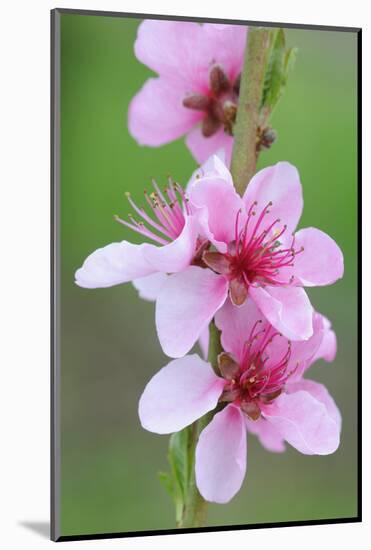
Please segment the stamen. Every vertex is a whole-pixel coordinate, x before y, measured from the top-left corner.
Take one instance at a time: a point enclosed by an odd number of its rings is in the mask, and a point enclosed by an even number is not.
[[[164,234],[168,237],[170,237],[170,236],[167,231],[166,233],[164,230],[163,226],[160,225],[150,218],[146,213],[143,208],[138,208],[135,204],[133,200],[131,198],[130,193],[125,193],[126,197],[133,208],[138,214],[144,220],[153,227],[160,232]],[[146,191],[144,191],[145,196],[147,199],[146,192]],[[152,209],[153,211],[153,208],[152,203],[150,203]],[[131,215],[128,216],[131,217]]]
[[[149,195],[145,189],[144,194],[145,199],[156,219],[151,218],[144,209],[137,206],[131,197],[130,193],[125,193],[126,197],[136,214],[138,214],[142,221],[138,222],[129,214],[129,222],[122,220],[119,216],[115,216],[115,220],[124,225],[157,243],[164,245],[177,238],[181,233],[185,224],[185,216],[191,214],[191,210],[185,193],[179,184],[169,181],[169,186],[162,192],[154,178],[152,181],[154,191]]]
[[[115,215],[114,217],[115,221],[116,221],[138,233],[149,238],[154,241],[162,245],[166,245],[170,243],[163,238],[153,233],[143,226],[145,225],[137,223],[132,217],[133,223],[129,223]]]
[[[270,206],[272,206],[272,202],[269,202],[268,205],[265,206],[260,215],[254,229],[250,239],[246,246],[246,249],[248,249],[254,238],[256,234],[258,229],[260,226],[263,219],[266,214],[269,207]]]
[[[278,218],[270,222],[266,227],[262,227],[264,218],[269,213],[272,202],[267,203],[260,212],[257,220],[249,232],[248,227],[255,213],[256,201],[249,206],[246,219],[241,229],[241,222],[242,211],[237,211],[234,228],[234,240],[228,247],[228,251],[226,255],[230,265],[230,273],[228,277],[230,282],[230,290],[234,284],[236,280],[243,283],[247,289],[251,286],[255,288],[267,286],[290,286],[294,280],[293,274],[288,273],[286,278],[280,271],[285,268],[292,268],[297,255],[303,252],[303,247],[295,249],[295,237],[293,236],[291,245],[283,247],[279,240],[287,229],[286,225],[275,228],[282,221]]]

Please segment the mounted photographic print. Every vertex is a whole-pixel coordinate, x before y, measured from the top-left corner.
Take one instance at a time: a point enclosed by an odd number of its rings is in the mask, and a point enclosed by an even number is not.
[[[360,521],[360,425],[359,311],[360,247],[356,230],[360,222],[359,149],[360,29],[304,26],[56,9],[52,13],[52,539],[62,540]]]

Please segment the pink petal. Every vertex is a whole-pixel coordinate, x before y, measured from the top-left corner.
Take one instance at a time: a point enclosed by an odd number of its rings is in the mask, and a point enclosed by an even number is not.
[[[292,342],[290,358],[287,368],[291,373],[289,381],[299,380],[307,369],[315,361],[315,357],[320,347],[324,334],[324,329],[322,316],[314,311],[313,318],[313,334],[308,340],[296,341]],[[281,343],[275,338],[270,349],[274,349],[276,355],[279,353],[278,348]],[[287,349],[286,347],[282,352],[282,357]]]
[[[200,435],[196,450],[196,458],[195,467],[197,487],[204,499],[212,502],[225,503],[232,499],[241,487],[246,472],[246,429],[243,415],[239,408],[231,404],[216,414]]]
[[[191,203],[200,208],[206,208],[207,212],[207,220],[208,228],[212,236],[213,241],[221,242],[227,244],[235,239],[235,222],[237,214],[243,207],[243,203],[241,198],[237,193],[229,181],[220,177],[205,177],[197,180],[192,186],[189,193]]]
[[[259,331],[268,325],[264,317],[253,301],[248,299],[242,306],[238,307],[234,306],[228,298],[223,307],[219,309],[215,316],[215,322],[217,326],[221,331],[221,341],[223,348],[226,352],[232,353],[237,360],[241,361],[243,354],[245,344],[254,326],[257,321],[264,321],[260,324]]]
[[[273,425],[273,424],[268,421],[262,417],[254,422],[246,417],[246,425],[249,432],[257,436],[259,440],[263,447],[269,451],[274,452],[281,452],[285,451],[284,439]]]
[[[190,22],[170,21],[156,21],[146,20],[139,26],[137,38],[135,45],[135,53],[138,59],[159,74],[168,76],[175,80],[181,80],[190,87],[189,91],[207,92],[209,70],[212,63],[220,63],[232,80],[241,72],[246,36],[246,27],[231,25],[199,24]]]
[[[184,92],[205,92],[207,88],[209,67],[212,60],[209,54],[209,50],[205,50],[202,26],[197,23],[178,21],[157,21],[145,20],[139,25],[137,39],[134,46],[135,55],[141,62],[160,75],[165,76],[175,82],[184,86]]]
[[[314,362],[319,359],[323,359],[328,362],[332,362],[335,358],[337,351],[337,340],[335,332],[331,328],[331,324],[329,320],[323,315],[318,314],[322,319],[323,325],[322,340],[318,349],[312,361]]]
[[[327,389],[324,385],[314,381],[307,379],[302,379],[301,381],[288,385],[287,392],[290,394],[294,393],[298,391],[306,391],[314,398],[325,406],[329,415],[334,421],[338,427],[340,433],[342,421],[341,415],[337,406],[334,400],[329,393]]]
[[[228,76],[232,81],[241,73],[243,62],[248,28],[244,26],[238,25],[211,24],[205,23],[203,26],[203,36],[205,43],[205,49],[208,48],[210,53],[206,56],[210,59],[215,59],[215,62],[221,65]]]
[[[210,322],[216,312],[222,305],[227,297],[228,289],[228,281],[222,276],[217,275],[208,269],[203,269],[192,265],[187,270],[170,276],[159,294],[156,305],[156,324],[159,340],[165,354],[171,357],[180,357],[186,354],[196,342],[200,335]]]
[[[75,272],[75,281],[77,285],[86,288],[95,288],[108,287],[119,284],[128,282],[134,279],[146,276],[156,271],[145,259],[143,255],[143,251],[147,244],[135,245],[125,241],[118,243],[113,243],[97,250],[88,256],[81,267]]]
[[[198,219],[199,225],[199,235],[203,240],[208,241],[213,244],[218,251],[224,254],[227,252],[228,248],[227,244],[223,241],[218,241],[210,229],[209,222],[209,212],[207,206],[198,207],[191,203],[192,204],[192,208],[196,213]]]
[[[303,375],[310,366],[319,359],[322,358],[328,361],[332,361],[335,357],[336,353],[336,338],[335,333],[331,330],[329,321],[323,316],[315,311],[313,318],[313,336],[306,341],[297,341],[292,343],[290,360],[288,366],[288,368],[292,373],[289,379],[290,383],[301,380]]]
[[[319,286],[331,284],[343,276],[344,270],[344,264],[342,252],[334,240],[325,233],[315,228],[307,228],[299,230],[295,235],[295,249],[305,248],[304,250],[295,257],[294,268],[293,272],[296,278],[305,286]]]
[[[301,382],[289,389],[295,393],[282,394],[270,405],[265,405],[262,411],[264,416],[277,430],[286,441],[303,454],[315,454],[324,455],[334,453],[339,446],[340,434],[339,415],[334,413],[336,407],[329,395],[325,395],[322,390],[314,390]]]
[[[178,138],[188,132],[204,115],[200,112],[185,108],[182,103],[185,94],[184,90],[178,87],[168,80],[164,78],[152,78],[147,80],[139,92],[135,95],[130,104],[128,114],[128,125],[130,133],[140,145],[156,146],[160,146]]]
[[[313,333],[313,310],[307,295],[303,289],[299,287],[278,287],[268,286],[264,287],[249,287],[249,294],[255,302],[263,314],[274,327],[290,340],[305,340],[311,337]]]
[[[174,360],[160,370],[148,383],[139,401],[139,416],[143,428],[156,433],[163,434],[179,431],[201,417],[216,406],[224,387],[225,381],[214,374],[211,366],[196,355],[192,355]]]
[[[202,134],[201,127],[197,126],[186,136],[186,144],[197,162],[201,164],[205,162],[213,154],[221,149],[224,150],[226,159],[226,165],[229,166],[231,161],[233,142],[233,138],[225,133],[223,129],[218,130],[212,137],[204,137]]]
[[[231,174],[226,165],[225,154],[224,149],[220,149],[213,154],[200,166],[194,171],[190,179],[187,184],[186,188],[186,192],[189,193],[193,185],[198,179],[203,178],[220,178],[230,183],[231,186],[233,186],[233,180]]]
[[[199,337],[198,343],[199,345],[204,359],[207,360],[208,355],[209,341],[209,324],[201,333]]]
[[[184,270],[189,266],[193,259],[195,253],[199,227],[197,216],[186,216],[185,220],[185,224],[179,237],[169,244],[164,246],[159,246],[149,245],[144,251],[144,255],[149,264],[153,266],[156,271],[160,271],[168,273],[172,273]]]
[[[256,208],[257,214],[271,201],[272,205],[269,209],[270,213],[265,216],[265,220],[263,228],[271,224],[276,219],[281,219],[281,225],[287,224],[287,229],[286,234],[290,235],[295,229],[302,213],[303,205],[302,188],[298,172],[296,168],[287,162],[280,162],[275,165],[259,171],[251,180],[247,187],[243,198],[246,205],[247,211],[254,201],[259,202]]]
[[[151,301],[155,301],[162,287],[168,276],[167,274],[159,272],[148,276],[133,280],[132,282],[138,293],[140,297],[145,300]]]

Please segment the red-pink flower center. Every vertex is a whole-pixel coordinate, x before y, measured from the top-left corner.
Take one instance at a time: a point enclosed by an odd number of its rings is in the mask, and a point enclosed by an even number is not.
[[[291,354],[291,343],[287,340],[287,349],[282,355],[275,357],[270,357],[270,345],[274,339],[282,336],[269,325],[267,329],[258,329],[262,322],[257,320],[244,346],[243,354],[239,364],[235,362],[232,356],[223,352],[219,357],[219,367],[222,375],[227,381],[221,398],[222,402],[232,402],[239,406],[253,420],[260,418],[260,406],[271,402],[280,395],[288,378],[293,373],[287,369]]]
[[[230,292],[232,301],[237,305],[241,305],[247,298],[249,286],[287,286],[293,282],[293,276],[287,274],[294,263],[295,256],[304,250],[303,248],[295,249],[295,236],[292,237],[290,246],[282,246],[280,239],[287,229],[287,225],[282,225],[279,218],[268,224],[264,223],[264,219],[269,212],[272,202],[267,204],[256,218],[257,202],[253,202],[248,212],[246,221],[241,228],[240,223],[241,212],[237,213],[235,224],[235,240],[229,244],[227,254],[216,252],[205,251],[203,258],[205,263],[215,271],[226,276],[230,283]]]
[[[154,192],[148,194],[145,190],[144,195],[146,200],[152,213],[152,217],[147,214],[144,208],[137,206],[132,199],[128,192],[126,195],[131,206],[140,218],[139,222],[131,215],[129,215],[130,222],[123,220],[117,216],[114,218],[120,223],[124,225],[157,243],[165,245],[177,238],[181,233],[185,224],[185,217],[191,214],[191,212],[185,192],[180,185],[170,180],[168,185],[162,193],[157,183],[153,181]]]
[[[250,208],[244,227],[240,230],[239,225],[240,212],[236,215],[235,239],[226,256],[230,266],[230,279],[242,277],[247,286],[259,283],[273,285],[289,284],[290,280],[283,280],[279,277],[281,268],[293,267],[293,259],[298,252],[294,248],[295,237],[293,236],[289,248],[281,247],[279,239],[285,233],[287,226],[281,224],[281,219],[276,219],[266,228],[262,229],[263,218],[269,213],[269,207],[273,206],[271,202],[263,208],[252,230],[248,232],[249,225],[256,213],[254,209],[257,205],[256,201]]]
[[[208,90],[206,94],[195,93],[191,93],[184,98],[183,102],[183,106],[193,110],[201,111],[205,113],[201,127],[204,137],[209,137],[213,135],[222,127],[227,134],[232,135],[236,117],[240,80],[240,76],[232,82],[228,77],[220,65],[214,64],[210,70]]]

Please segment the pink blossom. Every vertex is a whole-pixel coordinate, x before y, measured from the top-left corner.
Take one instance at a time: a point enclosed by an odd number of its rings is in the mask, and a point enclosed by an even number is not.
[[[139,222],[131,215],[128,222],[116,216],[117,221],[138,233],[147,240],[152,240],[154,244],[145,243],[138,245],[125,241],[110,244],[93,252],[76,272],[75,279],[76,284],[85,288],[96,288],[107,287],[131,281],[141,297],[146,300],[155,301],[166,284],[171,273],[175,273],[187,268],[191,265],[195,266],[200,264],[203,250],[209,246],[206,209],[196,207],[190,203],[187,193],[177,184],[170,180],[167,188],[162,193],[156,182],[153,182],[154,192],[150,194],[144,193],[145,200],[148,204],[147,212],[144,208],[138,208],[128,194],[128,199]],[[222,161],[224,152],[219,152],[219,156],[212,156],[201,168],[203,176],[221,174],[228,179],[229,173]],[[211,312],[222,305],[225,298],[216,292],[210,303]],[[198,178],[200,169],[192,176],[189,186]],[[208,335],[208,325],[205,325],[203,341],[206,342]],[[204,322],[203,316],[196,326]],[[199,290],[203,292],[204,280]],[[210,271],[210,278],[215,277]],[[204,346],[204,352],[208,353]]]
[[[76,272],[75,279],[76,284],[85,288],[103,288],[131,281],[142,299],[155,301],[168,281],[169,274],[178,272],[192,265],[200,265],[203,250],[209,245],[205,208],[198,208],[191,204],[187,195],[179,185],[170,180],[167,188],[162,193],[157,184],[153,182],[154,192],[149,195],[145,191],[144,196],[149,208],[138,208],[128,194],[128,200],[140,222],[130,215],[129,222],[116,216],[116,220],[139,234],[147,240],[152,240],[154,244],[145,243],[138,245],[125,241],[110,244],[93,252]],[[224,171],[221,152],[220,157],[214,156],[202,167],[203,174],[223,173],[227,178],[229,173]],[[216,291],[209,305],[211,313],[222,305],[225,299],[224,294],[220,295]],[[202,316],[199,320],[195,312],[196,326],[205,321]],[[203,281],[199,289],[202,294],[205,282]],[[207,339],[207,324],[204,331]],[[210,271],[210,278],[215,275]],[[194,294],[193,299],[198,299]],[[198,303],[194,303],[195,309]],[[205,308],[200,314],[204,314]]]
[[[247,27],[236,25],[202,24],[187,22],[146,20],[139,25],[135,49],[136,57],[156,73],[158,77],[148,79],[131,102],[128,115],[129,131],[140,145],[160,146],[187,134],[186,143],[196,160],[201,163],[221,147],[226,150],[229,163],[233,143],[232,128],[236,113],[239,89],[239,79],[242,67]]]
[[[261,312],[276,329],[292,340],[309,339],[313,333],[313,309],[303,286],[319,286],[331,284],[343,276],[343,255],[335,241],[318,229],[310,227],[294,232],[303,208],[302,188],[296,168],[286,162],[280,162],[257,173],[249,183],[243,197],[239,196],[233,186],[232,176],[221,160],[214,156],[213,163],[209,162],[196,173],[188,187],[191,205],[199,210],[203,235],[209,244],[204,250],[201,263],[191,266],[167,279],[157,296],[156,315],[157,332],[164,352],[171,357],[181,357],[189,351],[229,295],[236,307],[241,306],[248,297],[255,302]]]
[[[224,350],[218,357],[219,375],[215,374],[210,364],[195,355],[173,360],[156,374],[146,386],[139,403],[139,415],[142,426],[149,431],[161,434],[171,433],[182,429],[218,406],[218,411],[200,435],[196,450],[195,472],[198,489],[206,500],[222,503],[227,502],[239,491],[245,475],[247,449],[246,432],[257,435],[264,447],[273,452],[284,451],[286,441],[301,453],[323,455],[332,453],[338,448],[341,428],[341,417],[335,403],[324,386],[316,382],[303,378],[304,373],[317,357],[333,357],[336,352],[336,341],[328,336],[332,331],[326,319],[316,312],[313,319],[314,333],[307,341],[290,342],[267,322],[252,301],[246,302],[238,309],[229,300],[218,312],[215,319],[221,333],[221,340]]]
[[[110,244],[92,253],[76,273],[76,284],[88,288],[106,287],[132,281],[143,299],[156,300],[156,327],[163,351],[171,357],[182,357],[207,330],[210,321],[229,295],[237,307],[249,296],[275,328],[292,340],[306,339],[312,335],[312,307],[302,286],[330,284],[343,275],[343,260],[341,251],[334,241],[324,233],[314,228],[302,229],[292,236],[302,210],[302,192],[297,170],[288,163],[281,163],[263,170],[253,178],[242,198],[234,190],[232,176],[221,159],[214,154],[192,177],[185,193],[178,184],[171,182],[163,193],[154,182],[155,192],[144,196],[149,205],[149,214],[128,198],[135,213],[141,220],[119,221],[153,242],[136,245],[126,241]]]
[[[206,240],[200,236],[199,212],[192,208],[183,190],[180,185],[171,181],[163,193],[154,181],[154,192],[149,195],[145,192],[145,199],[148,204],[150,216],[143,207],[139,209],[128,194],[128,199],[139,221],[130,216],[128,222],[116,216],[116,220],[156,244],[145,243],[137,245],[126,241],[112,243],[90,254],[81,268],[76,271],[75,278],[77,284],[82,287],[89,288],[109,287],[115,285],[132,281],[138,290],[141,297],[148,300],[154,300],[161,289],[167,278],[167,274],[181,271],[192,263],[196,263],[202,252]]]

